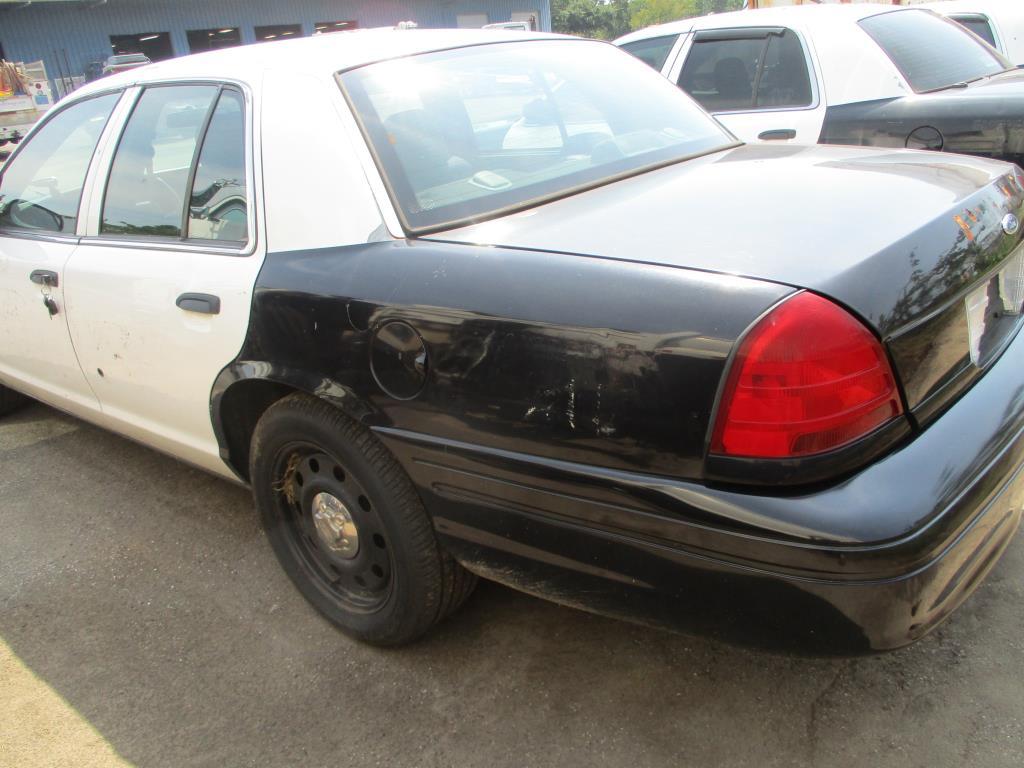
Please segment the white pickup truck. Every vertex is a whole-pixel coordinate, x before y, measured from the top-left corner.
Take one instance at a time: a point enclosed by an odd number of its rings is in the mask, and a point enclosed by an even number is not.
[[[18,143],[32,126],[49,108],[53,102],[48,81],[41,61],[26,65],[7,62],[0,62],[0,135],[0,147]]]
[[[38,110],[33,96],[17,95],[5,98],[0,98],[0,148],[10,142],[17,144],[42,113]]]

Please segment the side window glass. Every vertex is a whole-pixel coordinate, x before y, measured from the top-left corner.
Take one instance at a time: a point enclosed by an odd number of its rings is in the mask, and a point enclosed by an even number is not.
[[[763,69],[758,84],[755,104],[757,108],[801,107],[812,104],[812,95],[807,63],[802,44],[794,32],[787,30],[781,35],[772,35],[768,37],[768,44],[764,59]]]
[[[656,70],[661,70],[679,35],[666,36],[641,40],[621,45],[622,49],[637,57]]]
[[[74,234],[82,192],[88,168],[100,136],[120,95],[116,93],[92,98],[61,110],[40,127],[6,167],[0,180],[0,227],[32,231]]]
[[[193,239],[217,240],[243,244],[247,239],[247,211],[244,127],[244,103],[242,93],[232,89],[224,89],[221,94],[205,135],[189,198],[188,238]]]
[[[766,40],[762,37],[750,39],[695,40],[681,72],[678,84],[707,110],[712,112],[752,108],[753,104],[755,78],[761,63]]]
[[[219,90],[217,86],[196,85],[192,86],[160,86],[147,88],[140,97],[128,121],[116,150],[105,194],[100,232],[106,234],[157,237],[181,237],[187,187],[196,146],[207,115]]]

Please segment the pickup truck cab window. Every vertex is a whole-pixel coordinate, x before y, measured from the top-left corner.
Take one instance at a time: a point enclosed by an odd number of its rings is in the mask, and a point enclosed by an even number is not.
[[[793,31],[786,29],[739,28],[728,30],[713,30],[697,33],[677,83],[709,111],[719,111],[804,107],[812,104],[812,91],[806,58],[801,42]]]
[[[44,233],[75,234],[79,206],[86,174],[100,135],[120,94],[111,93],[75,104],[56,113],[34,133],[26,144],[8,164],[0,178],[0,228]]]
[[[100,230],[101,234],[128,235],[135,237],[181,237],[185,200],[193,159],[210,109],[217,98],[219,88],[214,85],[177,85],[147,88],[143,91],[122,133],[113,161],[105,196]]]

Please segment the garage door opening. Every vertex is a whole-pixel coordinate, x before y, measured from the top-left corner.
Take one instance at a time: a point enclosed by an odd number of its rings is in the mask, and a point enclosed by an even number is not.
[[[255,35],[257,42],[268,41],[279,39],[287,39],[301,36],[302,32],[300,24],[284,24],[282,25],[259,26],[255,27]]]
[[[157,61],[174,58],[169,32],[161,32],[159,33],[144,33],[128,35],[113,35],[109,37],[111,45],[112,53],[116,55],[134,53],[143,53],[152,61]]]
[[[241,45],[241,37],[239,27],[226,28],[195,30],[188,30],[186,34],[191,53],[196,53]]]
[[[358,23],[352,19],[347,21],[319,22],[315,23],[315,34],[326,34],[334,32],[356,29],[358,27]]]

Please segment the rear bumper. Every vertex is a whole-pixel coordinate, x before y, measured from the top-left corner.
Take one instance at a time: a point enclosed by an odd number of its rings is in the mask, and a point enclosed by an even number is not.
[[[919,639],[954,611],[979,585],[1006,549],[1019,525],[1024,494],[1024,474],[1018,470],[1012,478],[970,522],[967,528],[943,551],[930,562],[911,573],[882,581],[814,582],[804,585],[805,589],[836,608],[862,632],[869,648],[882,650],[900,647]]]
[[[820,652],[895,648],[914,641],[938,624],[972,593],[1006,548],[1020,522],[1024,493],[1024,379],[1024,336],[1018,335],[982,378],[955,405],[909,442],[840,484],[797,495],[763,495],[543,459],[387,429],[377,431],[410,473],[435,521],[441,540],[461,562],[481,574],[565,603],[632,618],[720,634],[737,641],[793,647],[807,645]]]

